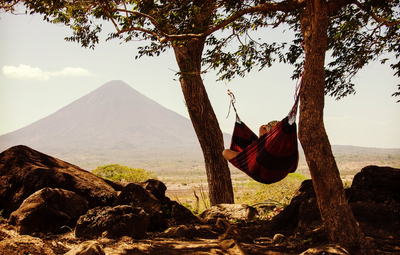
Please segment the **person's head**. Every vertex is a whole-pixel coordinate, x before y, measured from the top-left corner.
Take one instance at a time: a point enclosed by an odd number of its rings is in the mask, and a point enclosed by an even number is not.
[[[275,126],[280,122],[275,120],[273,121],[272,121],[267,124],[261,126],[259,130],[259,136],[261,136],[267,133]]]

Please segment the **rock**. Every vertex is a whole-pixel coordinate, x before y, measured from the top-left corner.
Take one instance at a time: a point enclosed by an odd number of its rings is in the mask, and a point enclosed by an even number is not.
[[[168,218],[168,223],[170,226],[173,225],[180,225],[185,224],[187,225],[192,224],[196,224],[200,223],[200,222],[199,218],[194,215],[193,214],[190,210],[175,201],[171,201],[168,205],[168,207],[171,213],[169,220]]]
[[[129,183],[122,191],[112,206],[123,205],[130,205],[136,207],[140,207],[144,209],[148,213],[154,212],[161,211],[162,207],[162,203],[146,189],[141,186],[141,185],[133,183]]]
[[[174,201],[172,201],[165,197],[166,186],[162,182],[155,180],[149,180],[141,184],[130,183],[124,188],[114,204],[114,206],[119,205],[129,205],[143,208],[150,217],[150,223],[148,231],[157,231],[162,230],[174,225],[191,224],[198,223],[199,221],[197,217],[192,214],[190,210]]]
[[[375,236],[400,236],[400,216],[398,212],[400,211],[400,169],[387,167],[367,166],[355,175],[351,188],[346,190],[346,195],[353,213],[362,230],[366,235]],[[279,230],[293,231],[295,236],[305,239],[309,238],[316,242],[326,240],[327,236],[324,230],[315,194],[311,180],[305,180],[293,197],[290,204],[280,213],[269,222],[266,229],[267,233]]]
[[[242,229],[240,226],[236,225],[231,225],[233,226],[229,227],[225,233],[219,236],[219,240],[223,240],[232,239],[240,242],[249,243],[249,242],[252,243],[253,241],[252,237],[251,237],[247,231]]]
[[[3,216],[7,217],[14,211],[19,208],[22,202],[33,193],[43,188],[59,188],[71,191],[85,198],[89,204],[89,208],[100,206],[110,205],[115,201],[117,194],[115,190],[101,178],[76,166],[52,157],[25,146],[20,145],[11,148],[0,153],[0,208],[4,209]]]
[[[104,179],[103,179],[106,183],[110,185],[115,191],[122,191],[127,184],[125,183],[115,182],[110,180]]]
[[[74,227],[79,217],[87,212],[88,208],[88,202],[82,197],[70,191],[59,189],[43,188],[25,199],[19,208],[10,215],[10,224],[15,225],[20,234],[31,234],[35,232],[46,233],[48,232],[57,233],[67,232],[68,228],[62,228],[65,226]]]
[[[220,243],[221,248],[226,251],[230,254],[247,255],[248,253],[238,242],[232,239],[228,239],[230,240],[225,240]]]
[[[227,220],[222,218],[218,218],[216,224],[217,227],[223,231],[225,231],[229,229],[230,226],[231,228],[231,225]]]
[[[308,249],[299,255],[347,255],[351,254],[349,253],[343,248],[338,245],[330,244],[326,245]]]
[[[400,235],[400,169],[388,167],[367,166],[354,176],[351,188],[347,192],[348,200],[354,215],[359,223],[362,230],[365,234],[373,237],[380,236]]]
[[[303,201],[300,205],[298,211],[298,219],[297,225],[294,231],[293,231],[295,236],[300,238],[316,240],[327,239],[327,237],[323,231],[313,231],[316,229],[321,229],[323,225],[322,219],[320,213],[318,206],[316,197],[313,197]]]
[[[391,203],[396,204],[400,204],[400,169],[393,168],[389,167],[367,166],[354,176],[353,181],[351,187],[348,192],[349,203],[360,201],[372,201],[376,203],[387,204]]]
[[[218,237],[221,233],[217,228],[216,230],[213,226],[207,225],[179,225],[177,226],[173,226],[169,228],[159,235],[159,237],[167,238],[171,238],[198,239],[217,239]]]
[[[164,231],[162,237],[175,238],[184,237],[188,238],[192,238],[193,237],[191,233],[188,232],[191,230],[188,226],[184,225],[178,225],[180,226],[175,226],[171,227]]]
[[[83,242],[78,246],[74,248],[68,252],[63,255],[106,255],[105,251],[104,250],[100,244],[96,241],[92,240],[91,241],[87,241]]]
[[[400,208],[384,204],[372,203],[361,201],[360,202],[352,203],[350,204],[353,214],[357,220],[361,229],[365,235],[372,237],[393,236],[400,236]]]
[[[233,247],[234,245],[235,247],[235,240],[231,239],[229,239],[221,241],[220,245],[222,249],[227,250]]]
[[[167,189],[164,183],[158,180],[152,179],[150,179],[140,184],[141,186],[147,190],[158,200],[163,204],[167,204],[170,200],[165,195],[165,193]]]
[[[48,244],[45,243],[40,239],[36,237],[32,237],[27,235],[22,235],[24,236],[19,236],[2,240],[0,243],[0,255],[11,255],[30,254],[53,255],[55,254]]]
[[[99,207],[91,209],[84,215],[81,216],[78,221],[75,228],[75,233],[77,237],[104,237],[112,239],[116,239],[125,236],[139,239],[144,237],[150,221],[150,217],[143,209],[126,205],[118,205],[120,206],[108,207]]]
[[[284,210],[274,217],[271,221],[267,226],[268,231],[273,232],[277,230],[291,230],[295,229],[298,223],[299,219],[299,209],[302,203],[307,200],[311,198],[315,198],[316,197],[312,182],[311,180],[304,180],[301,185],[294,195],[290,203]]]
[[[223,218],[235,220],[240,220],[244,221],[249,220],[253,220],[257,213],[256,209],[250,206],[242,204],[218,204],[220,205],[213,206],[207,209],[201,213],[199,217],[204,223],[211,224],[215,224],[218,218]]]
[[[143,208],[145,212],[149,215],[150,219],[150,223],[148,231],[156,231],[167,228],[167,215],[166,204],[165,206],[150,192],[152,191],[158,195],[163,202],[165,200],[160,193],[158,193],[156,188],[153,188],[158,185],[155,185],[153,186],[147,182],[142,185],[133,183],[128,184],[122,191],[114,203],[114,206],[121,205],[130,205],[130,206]],[[144,186],[150,189],[149,190],[143,187]]]

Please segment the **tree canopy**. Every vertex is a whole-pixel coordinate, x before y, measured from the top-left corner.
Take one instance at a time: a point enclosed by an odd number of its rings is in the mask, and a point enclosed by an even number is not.
[[[149,179],[157,179],[157,176],[151,171],[147,171],[143,169],[137,168],[132,168],[127,166],[123,166],[118,164],[111,164],[113,165],[100,166],[93,170],[91,172],[99,177],[113,181],[124,182],[129,182],[138,183],[147,181]]]
[[[188,0],[170,1],[166,0],[160,1],[105,1],[101,0],[83,1],[33,1],[5,0],[1,6],[5,11],[15,12],[19,3],[24,5],[27,13],[42,13],[46,21],[54,23],[62,23],[72,28],[74,34],[65,40],[78,42],[84,47],[94,48],[99,42],[99,35],[103,29],[102,21],[111,22],[116,30],[108,34],[107,39],[118,39],[125,42],[138,40],[150,42],[139,48],[138,58],[144,56],[158,56],[173,44],[180,43],[188,39],[207,37],[207,48],[202,63],[219,71],[220,79],[232,79],[236,76],[243,76],[257,65],[260,69],[269,67],[276,61],[292,64],[295,68],[292,79],[298,78],[304,59],[303,42],[299,23],[300,11],[305,5],[305,1],[291,0],[274,2],[249,0],[243,1],[194,1]],[[353,79],[357,72],[370,63],[376,61],[383,63],[389,62],[396,76],[400,77],[400,48],[398,34],[400,23],[400,2],[388,0],[383,1],[369,0],[364,1],[343,0],[328,2],[329,9],[328,46],[329,61],[326,65],[326,94],[339,99],[355,92]],[[284,25],[294,33],[295,38],[290,42],[276,42],[270,43],[254,39],[250,36],[251,31],[260,30],[266,27],[276,27]],[[232,51],[231,42],[236,39],[239,45],[236,51]],[[210,16],[203,20],[197,19],[204,13]],[[400,83],[397,91],[392,96],[400,96]],[[227,32],[215,34],[216,30]]]
[[[326,94],[339,99],[355,92],[353,79],[359,70],[371,63],[379,61],[383,64],[389,61],[395,76],[400,77],[400,42],[399,38],[400,18],[400,3],[396,1],[341,1],[344,7],[340,8],[334,1],[328,2],[329,12],[328,40],[325,89]],[[224,28],[233,31],[224,37],[208,36],[207,45],[216,46],[206,51],[203,63],[219,71],[220,79],[232,79],[236,76],[243,76],[257,66],[261,69],[271,66],[276,61],[294,65],[295,69],[291,78],[295,79],[299,78],[305,57],[303,46],[303,39],[300,26],[300,11],[288,12],[280,12],[272,14],[256,13],[241,17]],[[283,26],[295,35],[291,42],[282,42],[276,41],[269,43],[261,38],[253,38],[254,31],[260,31],[266,27],[275,28],[279,26]],[[239,46],[232,52],[232,43],[234,39]],[[392,96],[399,96],[400,92],[394,92]]]

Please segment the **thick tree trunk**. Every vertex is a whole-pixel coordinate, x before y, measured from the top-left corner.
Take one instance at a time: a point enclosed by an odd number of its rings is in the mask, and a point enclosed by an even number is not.
[[[173,43],[176,59],[181,72],[180,82],[190,117],[202,149],[204,157],[208,183],[210,201],[211,205],[223,203],[234,203],[233,191],[230,173],[227,161],[222,156],[222,152],[224,148],[223,136],[219,126],[219,124],[212,107],[202,80],[200,75],[201,67],[201,60],[204,43],[204,39],[194,39],[181,43],[177,42]]]
[[[327,45],[327,27],[328,23],[327,12],[327,5],[326,0],[307,0],[307,6],[302,14],[301,20],[301,24],[306,54],[305,68],[300,97],[300,101],[299,138],[304,150],[306,158],[310,171],[320,210],[324,225],[331,242],[340,244],[343,247],[352,251],[352,254],[360,253],[365,254],[367,253],[365,238],[357,223],[347,202],[342,182],[340,178],[340,174],[333,155],[328,137],[325,130],[323,119],[324,99],[325,73],[324,64]]]

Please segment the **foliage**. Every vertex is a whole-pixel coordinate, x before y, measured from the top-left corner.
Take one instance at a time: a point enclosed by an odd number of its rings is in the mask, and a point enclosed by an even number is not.
[[[118,164],[111,164],[113,165],[100,166],[90,172],[102,178],[113,181],[124,182],[132,182],[136,183],[143,182],[149,179],[157,179],[157,176],[151,171],[147,171],[143,169],[137,168],[136,169],[126,166],[122,166]]]
[[[354,5],[348,5],[344,7],[338,12],[332,15],[328,33],[329,40],[328,45],[328,49],[331,53],[333,60],[328,64],[327,71],[326,89],[334,96],[339,98],[345,96],[349,93],[354,93],[352,79],[358,71],[371,62],[379,60],[382,64],[386,63],[388,59],[386,53],[394,55],[396,59],[400,56],[400,43],[399,36],[400,22],[399,1],[365,1],[362,3],[357,3]],[[400,76],[399,62],[396,64],[391,64],[396,76]]]
[[[374,61],[379,61],[383,64],[387,62],[394,62],[389,65],[394,71],[394,75],[400,77],[400,41],[399,37],[400,21],[400,1],[381,1],[367,0],[354,3],[350,2],[338,7],[335,3],[329,3],[328,14],[330,18],[328,30],[328,62],[326,66],[325,93],[337,99],[342,98],[350,94],[355,94],[353,79],[359,70]],[[223,38],[209,37],[207,41],[208,46],[203,63],[218,71],[220,79],[232,80],[236,75],[242,77],[257,66],[261,69],[265,67],[269,67],[276,61],[293,65],[295,69],[292,78],[295,79],[299,78],[304,60],[301,29],[299,23],[300,16],[298,11],[291,12],[278,12],[274,14],[254,13],[237,20],[229,25],[233,32]],[[295,35],[292,42],[278,42],[276,37],[271,43],[269,37],[262,37],[261,33],[256,31],[266,27],[274,28],[278,26],[287,27],[283,32],[289,31]],[[400,84],[398,90],[391,96],[400,96]],[[236,50],[232,50],[234,45],[237,45]]]
[[[221,79],[232,79],[236,76],[243,76],[257,66],[261,69],[270,66],[276,61],[294,65],[295,69],[292,78],[298,78],[305,58],[302,47],[303,40],[300,29],[300,12],[304,5],[305,1],[284,1],[278,2],[246,0],[240,1],[207,0],[147,1],[103,1],[99,0],[83,1],[35,1],[3,0],[0,5],[0,9],[14,13],[19,3],[23,4],[28,14],[38,13],[43,15],[46,21],[54,23],[62,23],[72,28],[74,34],[65,40],[78,42],[84,47],[94,48],[99,41],[99,34],[103,31],[102,22],[109,22],[115,27],[115,31],[108,34],[107,40],[117,38],[125,42],[136,40],[147,41],[147,45],[139,47],[139,56],[157,56],[166,51],[171,45],[184,44],[188,40],[199,38],[207,38],[207,49],[202,64],[218,70]],[[377,1],[373,0],[353,1],[347,0],[336,2],[330,0],[328,14],[330,19],[328,31],[328,51],[330,59],[326,66],[326,93],[338,99],[355,93],[353,79],[357,72],[371,62],[379,60],[383,64],[390,59],[384,54],[388,53],[396,59],[391,65],[395,75],[400,77],[400,42],[399,37],[400,19],[400,2],[392,0]],[[275,28],[279,26],[289,30],[294,34],[293,42],[277,42],[275,37],[272,42],[267,42],[269,38],[259,38],[257,31],[268,27]],[[393,96],[400,96],[400,86]],[[238,43],[235,52],[232,46],[234,41]],[[223,31],[218,36],[214,35],[216,31]]]

